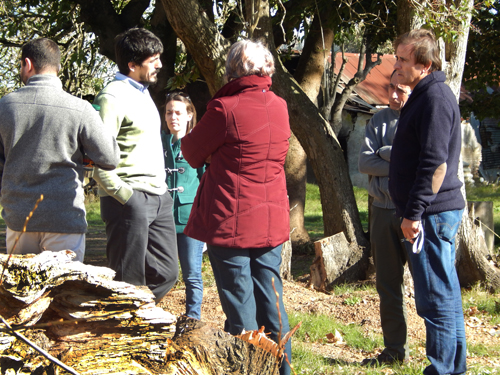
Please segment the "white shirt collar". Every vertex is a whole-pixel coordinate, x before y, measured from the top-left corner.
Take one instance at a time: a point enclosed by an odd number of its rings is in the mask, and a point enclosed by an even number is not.
[[[115,79],[127,82],[128,83],[135,88],[144,93],[144,92],[148,92],[148,89],[149,85],[144,85],[123,74],[119,72],[117,72],[115,76]]]

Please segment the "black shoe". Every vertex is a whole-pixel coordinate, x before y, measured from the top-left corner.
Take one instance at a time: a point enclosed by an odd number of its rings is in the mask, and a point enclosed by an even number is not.
[[[403,360],[405,359],[400,359],[396,357],[394,357],[386,353],[382,353],[377,356],[378,357],[372,358],[368,358],[362,361],[361,364],[363,366],[378,366],[384,364],[386,364],[391,365],[396,363],[401,364],[402,364],[407,361]]]

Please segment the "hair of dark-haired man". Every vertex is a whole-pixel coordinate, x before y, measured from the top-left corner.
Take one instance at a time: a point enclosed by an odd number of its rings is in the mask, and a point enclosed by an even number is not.
[[[159,38],[149,31],[141,28],[132,28],[118,35],[115,39],[115,57],[120,73],[128,75],[130,71],[128,64],[131,62],[140,65],[148,58],[152,56],[163,52],[163,45]]]
[[[25,63],[25,59],[29,58],[34,68],[36,73],[40,73],[46,70],[53,70],[57,73],[59,72],[60,68],[61,53],[56,43],[50,39],[44,38],[38,38],[27,43],[22,47],[21,54],[21,59],[23,66]]]

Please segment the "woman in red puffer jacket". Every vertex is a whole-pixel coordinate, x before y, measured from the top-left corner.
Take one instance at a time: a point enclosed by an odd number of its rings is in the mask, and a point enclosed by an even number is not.
[[[184,232],[188,236],[206,242],[223,309],[226,315],[225,330],[232,334],[239,334],[244,330],[255,330],[263,326],[277,342],[280,323],[272,281],[279,295],[283,334],[289,331],[288,320],[282,301],[282,284],[280,276],[281,252],[282,244],[289,239],[289,209],[284,168],[290,134],[287,106],[285,101],[270,91],[274,66],[272,54],[262,44],[244,40],[234,44],[229,51],[226,63],[226,78],[228,83],[219,90],[208,104],[207,111],[192,132],[184,137],[181,146],[184,157],[194,169],[210,163],[201,181],[188,223]],[[289,374],[290,367],[286,364],[281,367],[281,374]],[[291,347],[289,342],[285,351],[290,362]]]

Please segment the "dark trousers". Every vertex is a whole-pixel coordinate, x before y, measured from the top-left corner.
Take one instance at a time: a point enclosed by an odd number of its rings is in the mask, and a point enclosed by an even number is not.
[[[376,286],[380,301],[380,315],[385,347],[384,352],[397,359],[408,359],[406,308],[404,297],[404,266],[407,261],[405,244],[400,240],[404,238],[400,227],[401,221],[395,214],[395,210],[377,207],[372,205],[370,224],[370,239],[372,252],[376,269]]]
[[[283,303],[283,286],[280,274],[281,256],[282,245],[272,248],[261,248],[243,249],[229,248],[211,245],[207,245],[210,259],[222,307],[226,316],[225,331],[233,335],[239,335],[244,331],[257,330],[261,327],[265,326],[265,332],[270,332],[270,338],[277,342],[280,329],[283,336],[290,331],[288,319]],[[284,361],[280,369],[280,375],[289,375],[291,371],[290,366]],[[291,364],[291,341],[288,341],[285,347],[285,352],[288,357],[288,360]],[[273,288],[273,278],[275,288],[278,295],[279,313],[277,307],[277,297]]]
[[[135,190],[133,194],[126,204],[122,204],[112,197],[101,197],[101,216],[106,225],[107,243],[107,256],[109,265],[116,273],[115,280],[127,282],[134,285],[147,285],[153,293],[158,303],[172,287],[178,278],[178,263],[175,225],[172,214],[173,201],[168,193],[159,196]]]

